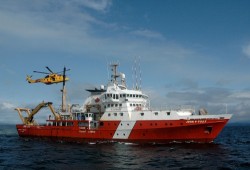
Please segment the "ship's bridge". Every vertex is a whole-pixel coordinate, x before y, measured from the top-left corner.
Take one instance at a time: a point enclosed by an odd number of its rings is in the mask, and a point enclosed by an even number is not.
[[[148,96],[142,93],[142,91],[138,90],[134,90],[122,89],[118,86],[120,85],[113,84],[113,86],[111,85],[107,87],[107,91],[103,94],[103,99],[102,101],[105,109],[111,110],[118,109],[124,110],[133,109],[131,110],[136,109],[145,110],[149,107],[147,106],[148,102]]]
[[[129,90],[126,85],[125,74],[123,73],[119,73],[117,72],[117,68],[118,64],[112,64],[111,66],[113,73],[111,76],[111,80],[110,81],[105,88],[103,85],[100,89],[87,90],[92,94],[85,100],[84,105],[84,107],[92,105],[99,105],[102,113],[106,111],[107,110],[119,110],[123,111],[130,110],[148,110],[149,104],[148,100],[148,96],[142,93],[142,91],[138,89],[134,90]],[[92,112],[97,112],[97,110],[93,107],[91,111]],[[120,78],[120,81],[118,81],[118,78]]]

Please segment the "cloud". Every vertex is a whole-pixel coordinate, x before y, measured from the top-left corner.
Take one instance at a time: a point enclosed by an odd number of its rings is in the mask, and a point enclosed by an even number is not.
[[[135,30],[130,32],[132,35],[141,36],[141,37],[153,39],[164,40],[164,37],[161,33],[145,29],[140,29],[142,30]]]
[[[106,22],[98,19],[98,15],[85,9],[85,7],[92,8],[102,11],[107,9],[112,5],[111,1],[106,0],[100,1],[80,1],[76,0],[70,1],[56,1],[56,3],[49,1],[30,1],[26,0],[25,2],[17,1],[7,1],[3,3],[0,8],[0,34],[2,39],[0,43],[4,50],[13,49],[21,52],[24,56],[33,52],[37,54],[48,51],[63,54],[70,54],[75,57],[80,56],[88,56],[102,58],[105,56],[118,56],[117,60],[137,56],[142,56],[144,61],[167,61],[167,57],[173,60],[165,63],[170,67],[177,68],[179,61],[194,54],[193,50],[186,48],[181,45],[167,42],[162,34],[153,30],[143,29],[138,30],[130,27],[125,27],[121,24]],[[150,41],[145,41],[145,37],[150,40],[155,39],[157,43]]]
[[[0,114],[1,118],[0,120],[0,124],[11,124],[16,123],[20,121],[17,113],[15,113],[15,111],[16,105],[12,103],[7,101],[4,101],[0,103]]]
[[[108,7],[111,6],[111,2],[113,1],[109,0],[82,0],[84,1],[80,0],[76,0],[76,2],[78,2],[85,6],[95,10],[103,12],[103,11],[107,10]]]
[[[16,106],[13,104],[8,102],[4,102],[0,104],[0,108],[1,112],[3,111],[10,112],[8,111],[13,111]]]
[[[191,89],[176,90],[172,87],[168,86],[167,89],[158,89],[159,91],[150,90],[146,91],[146,94],[149,94],[151,101],[151,106],[154,108],[164,108],[168,107],[168,108],[185,105],[188,106],[192,106],[196,108],[196,114],[201,107],[207,109],[210,114],[222,114],[227,113],[234,114],[230,122],[249,122],[250,120],[249,112],[250,108],[250,91],[246,90],[238,91],[232,91],[231,89],[214,87],[204,88],[199,87]],[[161,91],[161,93],[158,92]]]
[[[242,48],[242,52],[249,58],[250,58],[250,44],[247,45]]]
[[[231,98],[244,99],[250,100],[250,91],[243,91],[239,92],[236,92],[234,93],[230,96]]]

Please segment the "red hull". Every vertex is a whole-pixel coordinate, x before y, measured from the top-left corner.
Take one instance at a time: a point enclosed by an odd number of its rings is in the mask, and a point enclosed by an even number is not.
[[[54,138],[62,140],[75,141],[88,142],[111,141],[127,142],[138,143],[151,143],[155,142],[158,143],[181,142],[197,142],[208,143],[213,141],[218,135],[228,121],[228,119],[216,120],[210,119],[212,120],[206,119],[208,120],[168,120],[140,121],[136,121],[128,137],[124,137],[128,130],[118,131],[117,132],[118,126],[121,126],[120,121],[103,121],[103,125],[97,128],[93,128],[78,126],[79,121],[66,121],[71,122],[71,126],[50,126],[46,125],[42,126],[34,125],[16,125],[19,136],[24,137],[39,137]],[[122,126],[129,126],[129,122],[127,125],[125,124]]]

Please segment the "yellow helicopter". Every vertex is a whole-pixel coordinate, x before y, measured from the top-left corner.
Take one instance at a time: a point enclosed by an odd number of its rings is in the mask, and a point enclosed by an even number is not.
[[[27,76],[26,79],[29,83],[43,83],[47,85],[50,85],[55,83],[59,83],[63,82],[64,83],[70,79],[65,75],[66,71],[68,71],[71,69],[66,69],[66,67],[64,67],[64,70],[60,72],[55,73],[48,67],[46,67],[47,69],[50,73],[37,71],[33,71],[33,72],[38,73],[46,74],[48,75],[43,78],[37,79],[34,80],[30,78],[33,76]],[[63,75],[57,73],[60,73],[63,72]]]

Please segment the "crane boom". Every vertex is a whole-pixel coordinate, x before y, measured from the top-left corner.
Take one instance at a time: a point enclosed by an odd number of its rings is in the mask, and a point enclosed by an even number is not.
[[[28,125],[34,125],[38,124],[33,120],[35,114],[36,114],[44,107],[49,107],[51,112],[52,112],[56,120],[60,120],[61,118],[61,116],[57,113],[55,111],[52,105],[52,102],[44,102],[44,101],[39,104],[30,112],[30,109],[26,108],[18,108],[14,109],[17,110],[21,119],[23,123],[23,124]],[[27,117],[23,117],[21,113],[22,112],[24,111],[26,112],[28,116]]]

